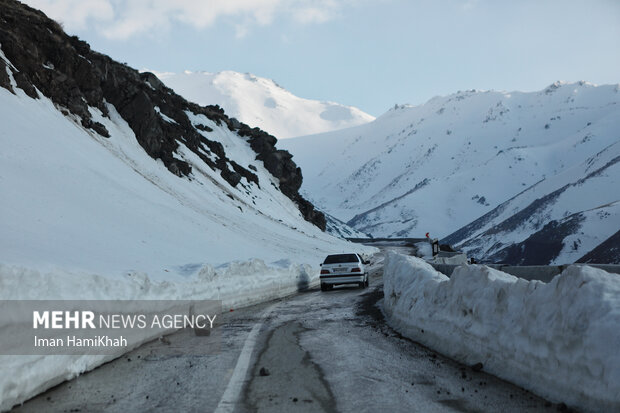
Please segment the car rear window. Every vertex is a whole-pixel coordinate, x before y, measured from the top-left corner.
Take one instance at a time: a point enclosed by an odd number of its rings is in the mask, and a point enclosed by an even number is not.
[[[358,258],[356,254],[339,254],[337,255],[330,255],[325,259],[324,264],[349,263],[357,263],[359,262]]]

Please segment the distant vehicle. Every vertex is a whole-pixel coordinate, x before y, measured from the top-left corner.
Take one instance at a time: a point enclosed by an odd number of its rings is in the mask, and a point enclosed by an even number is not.
[[[336,254],[327,256],[325,260],[321,265],[320,280],[321,290],[326,291],[332,289],[335,285],[350,284],[356,284],[361,288],[365,288],[369,286],[368,275],[365,268],[365,264],[369,264],[369,261],[365,261],[359,254],[351,253],[347,254]]]

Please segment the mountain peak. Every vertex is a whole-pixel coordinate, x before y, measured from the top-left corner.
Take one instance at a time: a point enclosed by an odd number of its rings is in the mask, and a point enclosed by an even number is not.
[[[319,101],[297,97],[273,80],[260,77],[250,73],[241,73],[233,71],[221,71],[216,73],[186,71],[182,73],[156,73],[164,83],[189,100],[203,104],[208,103],[217,103],[230,115],[249,125],[257,126],[280,139],[312,134],[347,128],[370,122],[376,118],[357,108],[327,101]]]

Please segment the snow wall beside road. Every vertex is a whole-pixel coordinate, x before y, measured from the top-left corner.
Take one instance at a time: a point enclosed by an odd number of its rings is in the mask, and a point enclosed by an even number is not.
[[[421,259],[389,253],[385,260],[384,277],[384,310],[390,324],[409,338],[466,364],[483,363],[484,370],[532,391],[554,402],[563,402],[586,411],[620,411],[620,276],[587,266],[570,266],[548,284],[538,281],[527,281],[481,265],[462,266],[456,269],[450,278],[438,272]]]
[[[243,307],[293,294],[302,289],[319,284],[318,270],[308,265],[295,264],[285,261],[268,265],[260,259],[233,263],[215,268],[206,264],[194,275],[184,280],[170,281],[155,281],[143,273],[132,273],[122,277],[108,277],[95,274],[60,270],[45,272],[18,266],[0,265],[0,300],[222,300],[223,311]],[[99,366],[159,336],[144,336],[144,330],[135,330],[133,335],[127,336],[128,346],[114,355],[0,355],[3,371],[11,372],[0,376],[0,411],[4,411],[60,383]],[[0,318],[0,346],[3,331],[28,330],[32,325],[15,325],[9,313]]]

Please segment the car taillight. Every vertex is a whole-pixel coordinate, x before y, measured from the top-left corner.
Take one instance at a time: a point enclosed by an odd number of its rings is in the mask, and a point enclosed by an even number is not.
[[[361,268],[357,267],[355,268],[354,268],[350,271],[353,272],[361,272]]]
[[[322,269],[324,270],[321,270],[320,274],[328,274],[330,273],[329,270]]]

